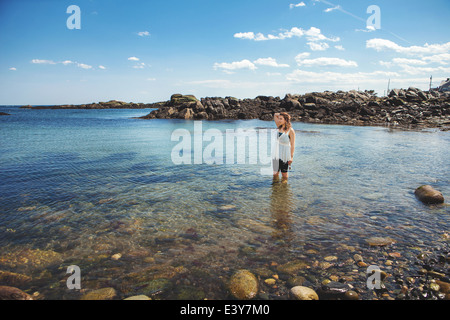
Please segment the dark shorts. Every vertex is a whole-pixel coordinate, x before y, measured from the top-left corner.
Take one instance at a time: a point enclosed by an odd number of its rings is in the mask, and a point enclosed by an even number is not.
[[[275,172],[279,172],[286,173],[288,172],[289,166],[288,162],[284,162],[280,159],[276,160],[277,159],[272,159],[273,171]]]

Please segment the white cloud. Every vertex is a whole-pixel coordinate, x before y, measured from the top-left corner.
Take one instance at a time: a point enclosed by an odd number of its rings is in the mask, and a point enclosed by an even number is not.
[[[324,51],[329,48],[329,45],[327,43],[321,42],[318,43],[314,42],[308,42],[307,45],[309,45],[310,49],[313,51]]]
[[[140,59],[136,57],[132,56],[134,57],[129,57],[128,60],[131,61],[139,61]]]
[[[397,66],[416,65],[421,65],[421,66],[429,64],[426,61],[417,59],[399,58],[395,58],[391,60],[393,61],[380,61],[379,64],[381,65],[389,68]]]
[[[372,32],[376,31],[376,28],[373,26],[369,25],[364,29],[357,29],[354,31],[359,32]]]
[[[344,51],[345,51],[344,47],[341,45],[337,45],[335,46],[334,46],[337,50]]]
[[[336,6],[329,8],[325,9],[324,12],[333,12],[331,11],[342,9],[340,5],[336,5]]]
[[[379,61],[379,65],[389,68],[398,68],[399,72],[410,75],[425,75],[433,74],[433,76],[437,74],[444,77],[450,73],[450,67],[444,67],[450,64],[450,43],[438,44],[426,44],[422,47],[418,46],[404,47],[398,45],[388,40],[378,39],[372,39],[373,41],[367,43],[368,47],[373,48],[378,51],[386,49],[391,49],[398,53],[408,56],[413,56],[414,58],[397,57],[392,59],[391,61]]]
[[[214,68],[215,70],[219,69],[223,69],[223,71],[231,71],[241,69],[245,69],[256,70],[257,68],[254,63],[246,59],[243,60],[229,63],[216,63],[214,64]]]
[[[308,52],[304,52],[299,54],[295,57],[296,61],[298,59],[303,59],[308,58],[311,54]]]
[[[398,53],[413,55],[419,55],[419,56],[427,54],[435,54],[448,53],[450,50],[450,42],[442,44],[428,44],[428,43],[423,46],[416,46],[404,47],[399,45],[392,41],[384,39],[377,38],[366,41],[366,48],[371,48],[379,52],[385,50],[392,50]]]
[[[14,67],[10,67],[9,70],[14,71],[18,70]]]
[[[326,66],[349,67],[358,67],[358,64],[354,61],[337,58],[323,57],[312,59],[304,59],[304,54],[300,54],[295,57],[296,61],[299,66],[311,67],[320,66]]]
[[[137,35],[143,37],[150,36],[150,33],[147,31],[143,31],[141,32],[136,33],[139,34]]]
[[[303,2],[301,2],[297,4],[291,4],[289,5],[290,9],[292,9],[298,7],[303,7],[307,5]]]
[[[320,29],[315,27],[305,30],[301,28],[294,27],[289,30],[282,31],[276,35],[271,34],[265,35],[261,33],[245,32],[235,33],[233,37],[237,38],[256,41],[281,40],[296,37],[300,38],[305,36],[307,40],[311,42],[324,41],[328,41],[335,42],[340,41],[340,37],[329,38],[323,35]],[[326,46],[322,45],[319,47],[323,48]]]
[[[304,90],[315,90],[319,87],[323,90],[342,90],[363,89],[374,90],[380,94],[387,88],[388,80],[390,79],[391,88],[399,88],[412,86],[420,88],[427,89],[429,84],[429,75],[417,76],[413,76],[396,72],[375,71],[371,72],[352,72],[348,73],[332,72],[317,72],[301,70],[296,70],[286,76],[286,78],[296,89],[300,83]],[[290,85],[286,85],[288,88]]]
[[[305,31],[305,34],[307,38],[307,40],[312,41],[329,41],[336,42],[340,41],[340,38],[338,37],[332,38],[328,38],[322,34],[320,29],[315,27],[311,27],[310,29]]]
[[[245,39],[253,40],[255,39],[255,35],[254,32],[245,32],[243,33],[242,32],[234,34],[235,39],[236,38]]]
[[[102,65],[99,65],[98,68],[104,70],[106,69],[106,67]]]
[[[450,61],[450,53],[441,53],[443,54],[438,54],[430,56],[424,57],[421,59],[430,63],[437,63],[445,65],[449,63]]]
[[[446,78],[450,72],[450,67],[446,67],[440,66],[436,67],[430,66],[422,66],[410,64],[395,64],[392,62],[379,61],[380,65],[390,68],[397,67],[400,74],[405,75],[418,75],[422,76],[422,80],[429,78],[429,75]]]
[[[267,36],[261,33],[256,34],[253,32],[236,33],[233,37],[243,39],[258,41],[277,40],[279,40],[291,38],[295,36],[298,37],[302,37],[304,34],[303,30],[299,28],[295,27],[294,27],[290,29],[292,30],[286,30],[288,31],[281,32],[277,35],[268,34]]]
[[[377,83],[381,81],[384,83],[388,78],[399,77],[399,74],[395,72],[385,72],[381,71],[369,72],[345,73],[331,72],[317,72],[300,70],[298,69],[287,75],[287,80],[295,82],[307,83],[322,84],[335,84],[339,86],[342,85],[360,85],[364,84]]]
[[[224,72],[230,74],[234,73],[233,71],[237,70],[242,69],[256,70],[257,69],[256,65],[273,67],[278,68],[282,68],[291,67],[287,64],[281,64],[277,62],[274,58],[269,57],[267,58],[260,58],[254,61],[253,62],[247,59],[242,60],[229,63],[215,63],[213,67],[216,70],[220,69]]]
[[[268,58],[260,58],[254,61],[253,63],[257,65],[261,65],[275,67],[281,68],[279,67],[291,67],[287,64],[279,64],[276,60],[276,59],[270,57]]]
[[[404,64],[406,65],[400,65],[400,66],[402,70],[401,71],[407,74],[413,75],[417,75],[422,74],[427,75],[435,73],[449,74],[450,72],[450,67],[444,67],[440,66],[438,67],[421,67],[410,65]]]
[[[148,78],[145,80],[150,81],[156,81],[156,78]]]
[[[393,66],[393,63],[391,62],[383,61],[379,61],[379,64],[382,66],[388,67],[389,68]]]
[[[51,65],[62,64],[66,66],[69,65],[74,64],[83,69],[90,69],[94,68],[90,65],[84,64],[85,63],[80,63],[69,60],[65,60],[60,62],[56,62],[52,60],[33,59],[32,61],[31,59],[31,63],[36,64],[49,64]]]
[[[142,62],[134,66],[132,67],[136,69],[141,69],[145,68],[146,64]]]
[[[30,61],[32,62],[30,63],[37,64],[55,64],[57,63],[51,60],[44,60],[38,59],[34,59]]]
[[[425,65],[428,63],[425,61],[417,59],[399,58],[395,58],[391,61],[395,64],[404,65]]]
[[[84,69],[92,69],[92,66],[85,64],[81,63],[77,63],[77,66]]]
[[[330,38],[323,35],[320,29],[315,27],[311,27],[307,30],[300,28],[294,27],[289,30],[286,30],[277,34],[278,35],[271,34],[265,35],[261,33],[245,32],[235,33],[234,36],[236,38],[257,41],[280,40],[287,39],[295,37],[299,38],[304,37],[308,40],[307,44],[311,50],[316,51],[323,51],[329,48],[329,45],[325,41],[332,42],[336,42],[340,41],[340,37],[332,37]]]

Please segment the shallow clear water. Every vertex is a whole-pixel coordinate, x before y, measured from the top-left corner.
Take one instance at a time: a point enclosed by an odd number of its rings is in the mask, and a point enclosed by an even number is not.
[[[0,255],[19,262],[4,263],[0,269],[30,275],[34,279],[22,288],[38,292],[49,298],[77,298],[65,287],[66,267],[74,263],[82,268],[83,288],[94,289],[113,285],[122,297],[142,293],[142,283],[162,279],[148,294],[164,291],[162,297],[170,299],[184,297],[179,284],[193,292],[201,289],[201,294],[189,298],[227,298],[222,280],[239,268],[253,268],[284,263],[304,256],[309,247],[318,252],[314,260],[331,254],[339,256],[346,245],[369,251],[366,239],[372,236],[389,237],[396,240],[396,250],[401,252],[412,247],[431,248],[449,228],[449,206],[426,207],[415,198],[414,189],[424,184],[431,184],[448,198],[450,194],[450,133],[431,130],[423,132],[392,130],[386,128],[319,125],[296,123],[296,154],[288,184],[282,184],[260,173],[267,165],[249,163],[248,154],[246,163],[174,165],[170,154],[178,142],[170,140],[175,129],[186,129],[194,136],[194,122],[179,120],[141,120],[132,118],[148,114],[151,110],[32,110],[0,106],[0,111],[12,114],[0,117]],[[202,135],[210,128],[222,131],[225,146],[226,130],[273,128],[273,122],[253,121],[202,121]],[[46,269],[45,258],[36,257],[36,252],[56,252],[59,263]],[[16,252],[33,252],[27,263]],[[117,252],[123,256],[117,260],[109,258]],[[204,149],[210,142],[203,142]]]

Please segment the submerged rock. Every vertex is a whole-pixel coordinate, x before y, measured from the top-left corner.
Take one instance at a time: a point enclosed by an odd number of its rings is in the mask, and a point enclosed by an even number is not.
[[[371,246],[386,246],[392,244],[396,242],[395,240],[389,237],[371,237],[365,240]]]
[[[136,295],[138,296],[133,296],[123,299],[124,300],[152,300],[151,298],[145,295]]]
[[[350,289],[350,285],[346,284],[340,282],[332,281],[321,286],[317,291],[318,294],[321,299],[344,299],[349,298],[345,296]]]
[[[172,284],[170,280],[165,278],[160,278],[149,281],[146,285],[146,286],[140,289],[142,295],[151,296],[163,293],[164,292],[169,290],[172,286]]]
[[[81,299],[82,300],[110,300],[114,299],[117,295],[116,290],[113,288],[107,287],[109,288],[104,288],[92,291],[83,295]]]
[[[7,271],[4,271],[0,270],[0,283],[3,284],[14,286],[21,286],[31,281],[33,279],[27,275],[15,273]]]
[[[415,190],[415,194],[418,199],[424,203],[429,204],[440,204],[444,202],[444,198],[441,192],[435,190],[432,186],[428,185],[423,185]]]
[[[58,264],[62,262],[62,255],[54,251],[49,250],[31,249],[24,249],[22,250],[14,251],[1,256],[0,257],[0,266],[5,266],[12,269],[19,268],[31,268],[35,269],[46,268],[52,265]]]
[[[301,286],[297,286],[292,288],[291,287],[290,293],[293,298],[297,300],[319,300],[319,298],[316,292],[312,289],[307,287]]]
[[[256,277],[250,271],[246,270],[238,270],[231,278],[229,284],[229,289],[232,295],[237,299],[242,300],[246,300],[255,298],[258,293],[259,289],[259,283]]]
[[[301,270],[305,269],[309,266],[308,262],[307,262],[303,260],[296,260],[288,262],[286,264],[280,265],[277,268],[277,272],[285,274],[294,275]]]
[[[14,287],[4,286],[0,286],[0,300],[34,300],[31,296],[19,289]]]

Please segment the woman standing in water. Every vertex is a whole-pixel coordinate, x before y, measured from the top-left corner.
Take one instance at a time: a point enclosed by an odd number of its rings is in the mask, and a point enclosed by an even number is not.
[[[278,179],[279,175],[280,170],[282,174],[282,182],[287,182],[288,178],[288,171],[293,161],[295,150],[295,132],[291,124],[290,119],[291,119],[290,115],[284,112],[279,113],[275,113],[274,120],[278,129],[277,141],[274,146],[273,155],[272,154],[273,163],[274,179]]]

